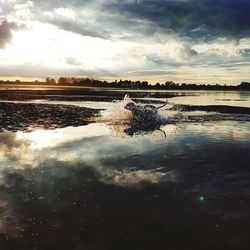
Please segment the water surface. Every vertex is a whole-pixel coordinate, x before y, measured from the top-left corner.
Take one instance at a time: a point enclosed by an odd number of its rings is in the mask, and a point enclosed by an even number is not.
[[[0,249],[126,249],[248,249],[250,245],[249,237],[250,233],[250,128],[249,121],[242,121],[237,114],[231,114],[233,119],[227,120],[222,118],[227,114],[220,114],[219,119],[203,119],[211,116],[211,112],[198,111],[194,112],[162,111],[172,122],[152,131],[146,131],[129,136],[124,131],[129,125],[123,122],[117,122],[111,115],[110,111],[118,110],[117,103],[105,103],[83,102],[80,105],[97,108],[104,107],[103,118],[94,123],[82,126],[48,129],[36,128],[29,132],[21,131],[14,132],[5,131],[0,134]],[[244,107],[248,107],[249,96],[234,94],[238,96],[227,96],[226,99],[241,99]],[[189,96],[172,98],[173,102],[186,103]],[[193,121],[184,119],[187,115],[196,117]],[[211,98],[225,99],[221,94],[216,95]]]

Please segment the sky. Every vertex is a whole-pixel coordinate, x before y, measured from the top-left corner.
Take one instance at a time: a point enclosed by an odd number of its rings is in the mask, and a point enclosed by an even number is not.
[[[47,76],[57,78],[61,76],[76,77],[88,77],[108,80],[121,79],[144,80],[154,83],[172,80],[176,82],[199,83],[238,84],[242,81],[250,81],[250,0],[71,0],[32,0],[0,0],[0,79],[42,80]]]

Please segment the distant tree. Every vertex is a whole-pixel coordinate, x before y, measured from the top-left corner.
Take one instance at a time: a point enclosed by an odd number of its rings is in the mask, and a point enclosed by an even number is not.
[[[55,84],[56,82],[56,80],[54,78],[46,77],[46,83],[49,84]]]
[[[156,89],[160,89],[161,88],[161,84],[157,82],[155,85],[155,87]]]
[[[142,81],[141,87],[144,88],[148,88],[149,85],[147,81]]]
[[[54,79],[50,79],[50,84],[56,84],[56,80]]]
[[[165,86],[174,86],[175,84],[175,82],[171,81],[166,81],[165,84]]]
[[[240,89],[246,89],[250,90],[250,82],[241,82],[241,84],[239,86]]]
[[[67,82],[67,78],[63,77],[60,77],[58,80],[58,84],[66,84]]]

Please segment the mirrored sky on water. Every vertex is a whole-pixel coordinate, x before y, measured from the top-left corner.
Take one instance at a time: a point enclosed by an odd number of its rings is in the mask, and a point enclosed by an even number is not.
[[[95,185],[103,185],[112,189],[111,196],[116,188],[122,188],[128,192],[125,196],[133,190],[143,190],[147,193],[147,187],[155,186],[159,188],[166,185],[166,190],[158,190],[155,195],[160,197],[166,192],[178,192],[176,199],[183,199],[181,206],[190,206],[211,215],[216,214],[220,219],[247,216],[247,207],[250,194],[249,184],[250,168],[250,161],[249,154],[250,140],[249,123],[223,121],[200,124],[165,125],[162,129],[166,134],[166,139],[159,130],[149,134],[130,137],[125,137],[121,134],[115,134],[111,127],[104,124],[93,124],[80,127],[51,130],[36,130],[29,133],[19,132],[15,133],[9,132],[1,133],[0,162],[1,170],[0,174],[1,184],[1,220],[0,229],[2,233],[6,230],[16,230],[13,237],[17,237],[19,227],[32,226],[26,221],[22,221],[25,213],[25,204],[33,201],[36,208],[32,216],[47,217],[43,214],[34,214],[44,206],[53,208],[73,206],[77,199],[86,199],[88,203],[90,198],[83,197],[82,193],[85,189],[84,185],[89,185],[89,197],[102,191],[96,189]],[[69,200],[64,200],[64,188],[72,191],[72,204],[66,204]],[[207,200],[205,205],[200,206],[198,197],[203,197]],[[237,206],[232,200],[242,201]],[[159,206],[157,211],[161,213],[163,208]],[[18,193],[13,196],[13,192]]]

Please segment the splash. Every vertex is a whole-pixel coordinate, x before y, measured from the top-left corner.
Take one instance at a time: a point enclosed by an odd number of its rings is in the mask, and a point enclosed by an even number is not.
[[[125,95],[123,100],[114,100],[113,103],[112,107],[108,110],[105,111],[101,117],[97,117],[96,120],[98,122],[104,122],[109,124],[110,125],[129,125],[132,117],[132,113],[128,110],[124,109],[125,106],[129,103],[134,103],[134,101],[133,100],[129,98],[129,95]]]
[[[163,125],[171,123],[171,116],[174,116],[179,111],[168,111],[164,109],[161,110],[154,106],[149,104],[148,105],[144,105],[136,103],[127,95],[125,95],[123,100],[114,100],[110,109],[103,111],[102,116],[100,117],[96,117],[96,121],[99,123],[106,123],[112,132],[113,136],[124,137],[136,135],[143,135],[150,134],[156,131],[161,131],[161,133],[157,133],[157,137],[166,137],[166,133],[160,128]],[[133,112],[129,108],[130,106],[140,109],[139,115],[139,119],[137,119],[138,113]],[[164,106],[170,106],[165,104]]]
[[[113,101],[111,108],[103,112],[103,116],[95,118],[97,122],[106,123],[111,130],[114,136],[125,137],[128,135],[130,136],[137,135],[142,135],[149,134],[155,131],[161,131],[165,133],[162,129],[165,125],[175,125],[176,129],[180,124],[190,122],[192,123],[195,122],[201,123],[209,121],[228,120],[245,120],[249,118],[242,115],[234,115],[222,113],[203,111],[187,111],[177,108],[180,106],[168,102],[165,106],[161,108],[148,104],[140,104],[136,103],[126,94],[123,100],[117,100]],[[132,110],[138,108],[139,112],[132,112]],[[139,118],[134,117],[139,114]],[[152,118],[150,115],[152,110]],[[145,110],[145,114],[143,113]]]

